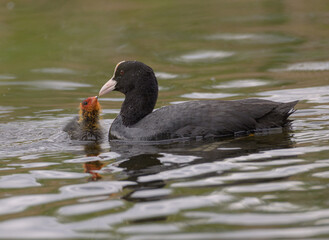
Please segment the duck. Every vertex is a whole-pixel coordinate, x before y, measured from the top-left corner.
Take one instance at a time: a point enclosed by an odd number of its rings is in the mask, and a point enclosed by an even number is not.
[[[67,132],[71,140],[86,141],[101,141],[103,138],[103,132],[100,123],[100,116],[101,108],[100,104],[98,100],[98,95],[93,97],[89,97],[85,99],[80,103],[79,108],[79,116],[75,117],[66,124],[63,129],[64,132]]]
[[[249,135],[259,131],[275,128],[283,128],[292,122],[288,118],[295,110],[294,108],[298,101],[286,102],[286,103],[254,98],[243,99],[239,100],[199,100],[191,101],[165,106],[158,109],[154,110],[158,96],[158,84],[157,79],[153,70],[150,66],[138,61],[122,61],[116,65],[112,78],[105,83],[101,88],[98,95],[100,97],[112,91],[117,91],[124,94],[125,98],[122,104],[120,112],[111,124],[108,137],[109,141],[115,140],[126,141],[157,141],[183,139],[200,139],[216,138],[240,135]]]

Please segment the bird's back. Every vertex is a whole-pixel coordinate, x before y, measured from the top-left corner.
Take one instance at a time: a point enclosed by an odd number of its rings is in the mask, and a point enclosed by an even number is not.
[[[160,108],[154,111],[132,126],[128,127],[123,126],[120,115],[116,118],[111,127],[109,135],[110,139],[139,140],[145,141],[170,139],[187,137],[194,138],[199,136],[204,137],[215,137],[233,135],[238,132],[251,132],[260,129],[266,129],[276,127],[282,127],[288,123],[288,118],[297,102],[282,103],[258,99],[243,99],[245,100],[227,101],[214,100],[200,101],[192,101]]]

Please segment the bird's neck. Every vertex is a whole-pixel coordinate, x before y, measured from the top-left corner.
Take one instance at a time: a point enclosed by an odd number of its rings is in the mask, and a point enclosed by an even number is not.
[[[157,99],[158,93],[157,84],[155,89],[155,87],[154,87],[148,90],[150,91],[138,91],[138,89],[136,89],[126,94],[125,100],[124,101],[122,105],[120,114],[122,117],[123,124],[126,126],[131,126],[135,124],[147,115],[151,113],[153,110],[155,106]]]
[[[79,122],[80,122],[83,129],[88,130],[95,130],[100,128],[99,121],[100,116],[99,115],[99,110],[95,110],[89,111],[82,110],[80,114],[80,118]]]

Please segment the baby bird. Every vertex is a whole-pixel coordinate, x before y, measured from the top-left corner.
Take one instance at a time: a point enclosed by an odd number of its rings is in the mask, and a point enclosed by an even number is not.
[[[100,141],[103,137],[102,130],[99,122],[100,116],[101,107],[98,101],[98,97],[96,96],[94,97],[89,97],[80,103],[80,107],[79,116],[71,120],[63,129],[63,131],[67,132],[72,140],[89,141]]]

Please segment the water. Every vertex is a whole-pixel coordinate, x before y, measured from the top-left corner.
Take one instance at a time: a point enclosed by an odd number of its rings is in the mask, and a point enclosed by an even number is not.
[[[328,20],[329,6],[326,0],[312,1],[239,1],[210,1],[206,4],[199,1],[131,1],[125,2],[103,1],[46,1],[29,3],[25,1],[9,1],[0,3],[0,239],[124,239],[128,240],[203,239],[329,239],[329,137]],[[295,113],[291,117],[294,121],[291,131],[274,131],[219,141],[190,141],[160,145],[109,143],[96,144],[71,141],[61,129],[73,117],[77,115],[79,102],[86,97],[97,95],[100,88],[112,75],[115,66],[120,60],[138,59],[152,66],[159,80],[160,90],[157,107],[197,99],[237,99],[255,97],[286,102],[300,99]],[[100,99],[103,108],[102,123],[106,132],[119,110],[124,97],[120,93],[114,92]]]

